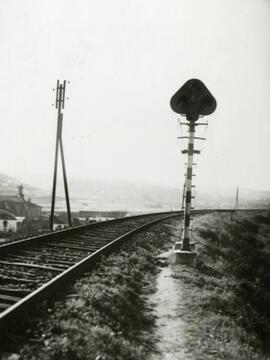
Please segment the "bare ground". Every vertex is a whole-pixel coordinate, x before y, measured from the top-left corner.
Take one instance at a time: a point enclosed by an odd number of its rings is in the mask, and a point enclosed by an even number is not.
[[[149,303],[154,305],[156,320],[155,336],[158,353],[152,354],[149,360],[261,360],[270,360],[269,352],[263,352],[263,345],[260,337],[253,329],[246,316],[257,316],[254,309],[249,309],[237,294],[237,279],[229,273],[223,271],[224,266],[222,258],[211,252],[212,248],[209,244],[214,241],[214,246],[221,247],[220,241],[212,240],[213,233],[223,236],[225,223],[233,224],[228,214],[212,214],[195,218],[193,238],[198,247],[198,258],[199,266],[195,268],[173,263],[172,251],[160,254],[159,258],[163,260],[163,266],[156,280],[156,292],[150,296]],[[180,223],[171,226],[173,243],[180,237]],[[202,229],[207,238],[203,239],[200,236]],[[242,216],[234,220],[236,224],[240,221]],[[213,256],[211,261],[208,256]],[[232,247],[237,244],[233,242]]]
[[[163,267],[158,275],[156,285],[157,283],[157,290],[149,299],[150,303],[154,304],[156,317],[156,326],[155,335],[158,340],[156,345],[159,353],[151,356],[149,360],[187,360],[192,359],[185,349],[185,332],[186,324],[181,317],[179,313],[184,312],[185,308],[181,305],[182,293],[182,289],[173,277],[172,269],[170,264],[173,255],[171,251],[160,254],[160,258],[167,260],[167,264]]]

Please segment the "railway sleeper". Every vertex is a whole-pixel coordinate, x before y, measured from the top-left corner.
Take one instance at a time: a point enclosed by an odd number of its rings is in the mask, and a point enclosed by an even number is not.
[[[59,267],[60,269],[64,269],[68,268],[74,264],[74,262],[63,263],[60,261],[54,260],[48,257],[38,258],[34,258],[16,257],[17,256],[9,257],[8,256],[4,258],[5,259],[0,258],[0,264],[3,259],[3,261],[14,262],[21,262],[23,259],[24,263],[25,263],[33,265],[41,265],[46,263],[48,265],[52,265],[52,267],[56,266],[56,268]]]
[[[10,304],[9,303],[1,302],[0,303],[0,311],[3,311],[9,308],[10,306]]]
[[[10,276],[0,275],[0,283],[1,281],[7,283],[5,282],[18,283],[28,283],[35,284],[39,283],[39,281],[35,279],[29,279],[19,278],[12,276]]]
[[[52,246],[62,248],[66,248],[78,250],[82,251],[91,252],[93,251],[93,248],[85,247],[74,246],[69,244],[61,243],[62,244],[52,243],[48,243],[45,245]]]
[[[2,294],[14,296],[23,297],[30,293],[33,290],[29,289],[25,289],[11,288],[1,287],[1,290],[0,290]]]
[[[91,245],[91,242],[89,242],[75,241],[73,240],[65,239],[64,241],[60,241],[62,242],[58,244],[69,244],[73,246],[83,247],[87,247],[87,246]]]
[[[6,261],[8,259],[21,260],[34,261],[43,261],[43,262],[47,261],[51,263],[52,264],[56,264],[67,267],[71,266],[75,263],[74,262],[68,261],[55,260],[50,258],[49,259],[45,256],[37,257],[25,257],[12,254],[5,257]]]
[[[0,293],[0,302],[2,302],[2,300],[11,304],[15,303],[21,299],[21,297],[17,297],[9,295],[3,294]]]
[[[30,253],[33,254],[35,254],[37,256],[51,256],[51,257],[63,259],[63,257],[66,258],[71,258],[72,261],[76,262],[80,260],[81,258],[81,256],[73,253],[74,252],[65,252],[65,254],[61,253],[61,254],[56,253],[51,247],[47,248],[43,247],[41,247],[34,253],[29,251],[25,251],[21,250],[20,253],[25,253],[26,255]],[[64,259],[68,261],[70,260]],[[17,252],[19,252],[18,250]]]
[[[2,269],[4,270],[6,275],[10,275],[11,276],[15,275],[18,276],[18,275],[22,276],[26,276],[31,279],[31,276],[34,280],[36,278],[37,274],[38,273],[34,273],[30,271],[28,272],[22,271],[15,268],[10,268],[9,267]]]
[[[12,262],[4,261],[0,261],[0,264],[15,266],[28,267],[32,268],[36,268],[42,270],[50,271],[55,272],[62,272],[62,269],[53,267],[48,267],[40,265],[28,263]]]

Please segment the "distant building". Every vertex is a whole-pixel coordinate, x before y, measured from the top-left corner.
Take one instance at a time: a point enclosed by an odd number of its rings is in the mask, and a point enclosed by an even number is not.
[[[28,222],[26,221],[21,228],[19,223],[18,221],[18,226],[20,229],[20,234],[24,236],[30,236],[28,235],[33,236],[46,233],[51,232],[50,227],[50,217],[48,216],[43,216],[37,219],[34,219]],[[64,229],[69,227],[67,223],[64,219],[60,218],[57,216],[55,216],[54,219],[53,231]]]
[[[28,217],[31,219],[40,218],[38,217],[42,216],[42,207],[30,201],[28,201],[27,200],[26,205],[28,209]]]
[[[5,210],[15,215],[15,217],[22,221],[27,218],[28,219],[33,219],[41,217],[42,213],[42,207],[34,203],[29,200],[25,200],[24,198],[23,189],[22,185],[18,187],[18,191],[19,189],[18,195],[0,195],[0,209]]]
[[[127,212],[121,211],[79,211],[78,218],[79,220],[84,222],[88,222],[92,220],[101,221],[106,219],[107,220],[127,216]]]
[[[39,217],[42,215],[42,207],[29,201],[25,201],[25,202],[17,196],[11,195],[0,195],[0,209],[6,210],[7,211],[15,215],[16,217],[20,217],[24,219],[27,218],[27,217],[31,219]]]
[[[17,230],[17,220],[15,216],[7,211],[3,210],[0,210],[0,231],[5,232],[16,232]]]
[[[61,230],[69,227],[68,223],[63,219],[57,216],[54,216],[53,231]]]

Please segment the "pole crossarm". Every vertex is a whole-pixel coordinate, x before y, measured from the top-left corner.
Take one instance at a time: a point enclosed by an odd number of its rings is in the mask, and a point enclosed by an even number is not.
[[[189,139],[189,137],[187,136],[180,136],[176,138],[180,139]],[[207,139],[203,137],[194,137],[194,139],[205,140]]]
[[[199,125],[208,126],[208,123],[195,123],[195,126],[201,126]],[[180,125],[184,125],[189,126],[189,123],[187,122],[180,122]]]
[[[200,154],[200,150],[189,150],[186,149],[181,151],[182,153],[183,154],[190,154],[188,155],[195,154]]]

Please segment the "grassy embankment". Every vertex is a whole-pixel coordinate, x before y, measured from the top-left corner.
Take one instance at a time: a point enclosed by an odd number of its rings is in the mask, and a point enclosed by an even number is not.
[[[117,253],[101,260],[99,266],[70,287],[66,296],[50,306],[45,303],[31,314],[27,325],[6,341],[5,351],[11,351],[21,355],[20,359],[29,360],[79,360],[104,359],[108,360],[123,359],[135,360],[145,359],[147,352],[155,350],[155,341],[153,337],[154,317],[152,310],[147,300],[148,295],[155,290],[155,277],[160,268],[156,255],[162,251],[171,247],[171,237],[172,231],[170,226],[161,224],[153,227],[148,231],[136,236]]]
[[[69,288],[68,295],[49,307],[45,304],[32,315],[26,328],[16,332],[17,337],[10,340],[6,350],[18,352],[23,360],[59,360],[123,359],[135,360],[146,359],[149,352],[155,351],[156,340],[153,336],[155,323],[153,313],[147,298],[155,289],[155,279],[160,264],[155,255],[170,248],[180,232],[177,226],[157,225],[148,232],[138,235],[117,254],[103,259],[97,269],[82,278]],[[222,359],[235,360],[257,360],[268,359],[270,328],[270,214],[266,216],[246,217],[236,218],[231,222],[228,215],[207,215],[195,220],[196,231],[194,235],[199,253],[197,269],[173,264],[174,277],[181,280],[182,304],[178,307],[185,310],[180,315],[186,322],[186,346],[196,360]]]
[[[180,279],[184,286],[183,294],[187,310],[184,316],[188,323],[187,338],[187,346],[196,359],[227,359],[244,360],[269,359],[270,343],[270,211],[267,215],[247,216],[235,217],[232,221],[228,215],[209,215],[200,219],[197,223],[195,234],[199,254],[198,259],[197,269],[185,267],[179,272],[179,268],[175,267],[174,277]]]

